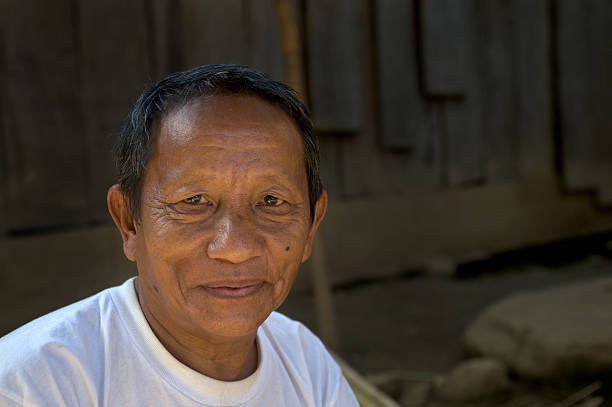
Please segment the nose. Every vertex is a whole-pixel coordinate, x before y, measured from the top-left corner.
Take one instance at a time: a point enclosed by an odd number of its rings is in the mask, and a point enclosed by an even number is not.
[[[215,223],[213,235],[207,246],[207,253],[209,258],[227,261],[233,263],[241,263],[261,255],[263,248],[262,242],[253,223],[245,214],[233,213],[229,210],[226,210]]]

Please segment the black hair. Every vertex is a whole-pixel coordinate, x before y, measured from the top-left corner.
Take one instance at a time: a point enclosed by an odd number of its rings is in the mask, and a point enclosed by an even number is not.
[[[311,221],[314,217],[315,205],[323,190],[319,172],[319,147],[317,138],[312,134],[312,121],[307,108],[300,100],[295,91],[285,84],[274,80],[262,73],[247,66],[231,64],[216,64],[196,67],[182,72],[173,73],[146,88],[132,108],[115,143],[114,154],[119,174],[119,184],[121,191],[127,199],[133,218],[139,223],[142,186],[146,168],[155,136],[154,131],[156,124],[175,108],[199,97],[221,95],[252,95],[280,108],[296,125],[302,136],[304,148],[304,158],[308,184]]]

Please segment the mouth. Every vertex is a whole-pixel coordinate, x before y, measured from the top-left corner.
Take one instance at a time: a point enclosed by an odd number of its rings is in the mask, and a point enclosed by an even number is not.
[[[256,294],[264,287],[265,283],[263,282],[255,282],[251,283],[226,283],[216,284],[209,286],[203,286],[202,288],[208,293],[218,298],[237,299],[251,296]]]

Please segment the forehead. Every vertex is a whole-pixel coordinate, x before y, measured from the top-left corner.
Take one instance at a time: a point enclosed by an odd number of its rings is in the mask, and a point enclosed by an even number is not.
[[[191,171],[203,172],[237,171],[242,168],[278,176],[305,176],[304,153],[302,137],[293,120],[279,108],[255,96],[232,95],[197,98],[175,109],[166,115],[157,126],[157,134],[150,163],[169,177]]]
[[[203,129],[210,133],[217,129],[228,130],[239,136],[240,127],[248,126],[252,133],[251,137],[257,133],[261,135],[275,133],[299,132],[294,122],[283,110],[256,96],[244,95],[218,95],[214,96],[205,96],[193,99],[185,104],[179,106],[171,111],[161,120],[160,129],[160,136],[174,137],[174,142],[188,142],[191,136],[196,136],[199,131]]]

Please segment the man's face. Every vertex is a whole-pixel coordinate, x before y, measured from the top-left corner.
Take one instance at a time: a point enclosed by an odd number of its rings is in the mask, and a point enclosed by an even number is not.
[[[169,114],[157,128],[158,135],[147,168],[142,191],[141,223],[136,225],[132,245],[127,245],[126,254],[137,262],[139,273],[139,298],[144,308],[167,329],[178,328],[195,336],[210,335],[217,337],[250,335],[286,297],[297,273],[299,265],[308,258],[315,229],[325,212],[326,199],[321,200],[314,224],[310,220],[308,189],[302,138],[293,122],[279,109],[258,98],[250,96],[216,96],[195,100]]]

